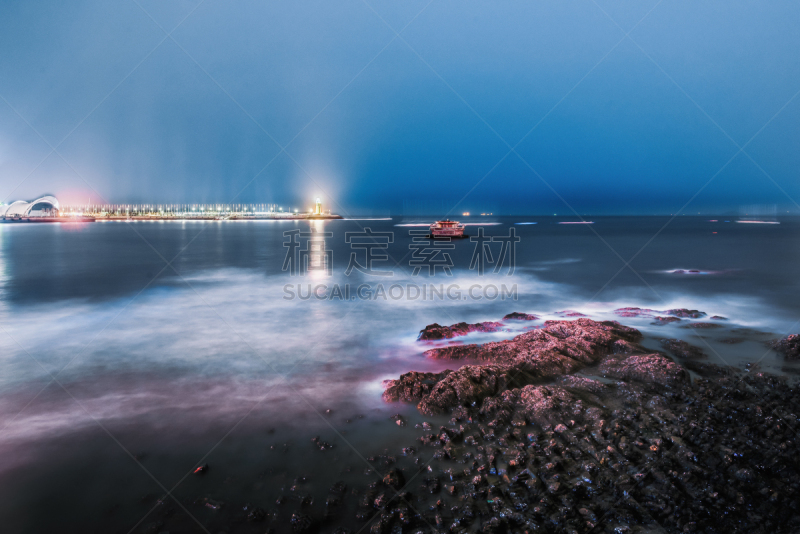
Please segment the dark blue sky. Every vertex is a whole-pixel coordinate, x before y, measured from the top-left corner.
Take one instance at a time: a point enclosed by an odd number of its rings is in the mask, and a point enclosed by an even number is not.
[[[684,212],[736,212],[746,205],[759,204],[797,212],[800,189],[800,91],[800,4],[786,2],[557,0],[551,2],[370,0],[268,2],[249,0],[113,0],[62,2],[6,1],[0,6],[0,201],[53,193],[68,201],[153,202],[272,202],[303,208],[317,195],[340,213],[403,213],[403,206],[442,205],[456,212],[543,213],[650,214]]]

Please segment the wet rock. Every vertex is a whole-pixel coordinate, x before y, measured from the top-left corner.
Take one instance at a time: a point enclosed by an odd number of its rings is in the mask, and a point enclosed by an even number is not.
[[[728,320],[726,317],[717,315],[715,315],[710,317],[711,320],[720,320],[724,321]]]
[[[451,408],[461,405],[472,405],[487,397],[506,389],[512,382],[512,378],[508,369],[504,367],[491,365],[483,366],[465,366],[458,370],[449,374],[432,388],[429,394],[425,395],[417,406],[421,413],[428,415],[443,413]]]
[[[681,309],[672,309],[666,311],[666,315],[671,315],[676,317],[687,318],[700,318],[706,316],[706,313],[696,310],[692,310],[683,308]]]
[[[712,329],[721,328],[724,326],[718,323],[700,322],[694,322],[681,326],[681,328],[692,329]]]
[[[579,319],[570,321],[546,321],[543,328],[523,333],[510,340],[482,344],[462,345],[427,350],[424,354],[427,358],[448,360],[455,359],[472,359],[511,364],[517,361],[534,361],[536,352],[540,354],[546,352],[563,355],[587,363],[592,363],[605,353],[611,352],[614,342],[621,340],[636,342],[642,338],[638,330],[621,325],[614,321],[599,322],[588,319]]]
[[[422,341],[448,339],[459,336],[463,336],[473,332],[495,332],[501,330],[504,325],[499,322],[486,322],[471,324],[465,322],[461,322],[450,326],[442,326],[436,323],[427,326],[419,333],[418,340]]]
[[[661,346],[675,356],[688,359],[698,359],[707,357],[701,349],[682,340],[674,339],[661,339],[660,342]]]
[[[213,510],[219,510],[223,507],[223,503],[217,500],[209,498],[203,498],[199,503],[206,508]]]
[[[600,381],[584,377],[581,377],[573,375],[567,375],[556,378],[556,384],[568,388],[582,390],[594,393],[601,393],[607,391],[608,387]]]
[[[411,468],[421,472],[416,491],[407,498],[420,511],[400,523],[396,499],[382,508],[380,533],[465,532],[753,532],[800,532],[800,443],[793,428],[800,410],[800,389],[795,382],[749,366],[746,371],[686,358],[684,367],[662,354],[650,354],[638,345],[638,331],[581,319],[546,323],[539,334],[471,347],[464,358],[479,354],[482,365],[468,365],[444,375],[417,401],[443,411],[458,406],[449,423],[435,431],[426,423],[422,442],[431,444],[438,460]],[[368,501],[372,518],[375,500],[394,491],[378,483]],[[619,381],[608,384],[575,373],[596,371]],[[688,368],[701,375],[690,383]],[[691,350],[675,340],[677,350]]]
[[[504,316],[502,320],[511,320],[530,321],[537,320],[540,318],[536,316],[531,314],[517,312],[513,312]]]
[[[559,424],[564,418],[563,412],[572,413],[571,408],[578,399],[564,388],[553,386],[534,386],[530,385],[520,389],[518,392],[509,392],[509,396],[515,393],[514,404],[515,412],[532,423],[536,423],[542,426],[550,426]]]
[[[383,383],[385,389],[383,395],[383,399],[388,402],[418,402],[421,398],[429,393],[434,385],[453,371],[447,370],[441,373],[410,372],[402,375],[396,380],[388,380]]]
[[[204,464],[204,465],[198,467],[194,469],[193,474],[197,475],[201,475],[206,473],[209,469],[209,465],[208,464]]]
[[[565,310],[561,311],[555,312],[555,315],[557,315],[561,317],[576,317],[574,318],[583,317],[588,317],[588,315],[586,315],[580,312],[573,310]]]
[[[383,484],[397,490],[401,489],[405,484],[405,478],[402,472],[396,468],[392,468],[383,478]]]
[[[335,483],[330,489],[326,498],[325,505],[328,510],[335,508],[339,506],[343,503],[344,497],[347,487],[344,483],[340,481]]]
[[[603,361],[599,368],[603,375],[609,377],[648,383],[654,383],[666,386],[676,386],[689,382],[689,375],[684,368],[666,357],[659,354],[646,354],[617,357],[610,357]]]
[[[333,445],[327,442],[321,440],[319,436],[312,438],[312,442],[318,450],[323,451],[328,450],[333,448]]]
[[[681,321],[681,319],[677,317],[665,316],[656,316],[654,322],[649,324],[658,326]]]
[[[267,516],[266,511],[259,507],[252,505],[248,503],[243,508],[244,513],[245,511],[247,521],[252,522],[259,522],[264,521]]]
[[[800,335],[796,334],[791,334],[777,341],[770,343],[770,346],[789,360],[796,360],[800,359]]]
[[[430,415],[442,413],[459,406],[466,407],[477,405],[484,399],[510,388],[521,387],[534,382],[576,372],[584,366],[596,363],[606,354],[641,353],[645,350],[636,343],[642,336],[638,331],[613,321],[598,322],[588,319],[579,319],[571,321],[547,321],[543,328],[523,333],[510,340],[479,345],[463,345],[434,349],[424,352],[427,357],[441,359],[454,359],[471,358],[488,361],[488,365],[467,365],[457,370],[438,373],[408,373],[395,380],[385,382],[384,400],[397,400],[418,401],[417,407],[422,413]]]
[[[293,532],[300,534],[309,533],[316,530],[314,521],[311,517],[305,514],[295,513],[291,517],[291,524]]]
[[[658,314],[663,313],[656,310],[639,308],[640,307],[627,307],[614,310],[614,314],[623,317],[644,317],[651,318]]]
[[[706,377],[731,376],[736,370],[734,367],[722,366],[716,364],[696,362],[697,361],[686,361],[683,365],[688,369],[695,372],[700,375]]]

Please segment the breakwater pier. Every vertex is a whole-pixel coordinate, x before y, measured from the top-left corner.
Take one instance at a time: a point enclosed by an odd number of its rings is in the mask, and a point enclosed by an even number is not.
[[[284,208],[275,204],[99,204],[67,205],[61,204],[53,197],[45,197],[33,202],[16,202],[0,210],[0,222],[12,223],[43,222],[86,222],[118,220],[315,220],[342,219],[342,216],[323,210],[321,202],[318,198],[313,208],[306,211]]]

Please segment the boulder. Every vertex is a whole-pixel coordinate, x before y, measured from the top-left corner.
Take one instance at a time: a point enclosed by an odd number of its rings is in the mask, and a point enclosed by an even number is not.
[[[411,372],[403,374],[397,380],[388,380],[383,383],[385,389],[383,395],[383,399],[388,402],[417,402],[425,395],[429,393],[435,384],[453,371],[446,370],[441,373]]]
[[[504,316],[502,320],[517,320],[528,321],[537,320],[540,318],[531,314],[517,312],[513,312]]]
[[[449,373],[432,387],[429,393],[424,396],[417,406],[420,412],[427,415],[432,415],[445,412],[457,406],[470,406],[480,402],[485,398],[500,393],[511,384],[512,378],[510,370],[505,367],[493,365],[469,365]]]
[[[663,325],[675,322],[681,321],[681,319],[677,317],[669,316],[656,316],[654,322],[650,323],[653,325]]]
[[[428,350],[424,354],[429,358],[455,360],[469,359],[484,362],[480,365],[466,365],[457,370],[438,373],[406,373],[398,379],[385,382],[384,401],[416,402],[421,413],[430,415],[443,413],[456,407],[478,406],[485,398],[499,395],[507,389],[520,387],[574,373],[586,366],[598,363],[603,356],[611,354],[631,354],[647,352],[636,342],[642,337],[638,331],[613,321],[600,322],[583,318],[575,320],[546,321],[543,328],[523,333],[510,340],[482,344],[458,345]]]
[[[800,359],[800,335],[796,334],[791,334],[779,340],[770,343],[773,349],[783,355],[787,360],[796,360]]]
[[[626,356],[612,356],[604,360],[599,367],[604,376],[608,377],[647,383],[654,383],[666,386],[675,386],[689,382],[689,374],[684,368],[661,354],[641,354]]]
[[[701,349],[682,340],[674,339],[661,339],[660,342],[665,349],[675,356],[688,359],[697,359],[707,357]]]
[[[486,322],[471,324],[465,322],[461,322],[450,326],[441,326],[437,322],[427,326],[419,333],[418,340],[423,341],[449,339],[459,336],[463,336],[473,332],[495,332],[501,330],[503,326],[500,322]]]
[[[638,330],[624,326],[615,321],[606,321],[600,322],[589,319],[546,321],[543,328],[526,332],[508,340],[480,344],[462,345],[431,349],[423,354],[430,359],[470,359],[488,361],[495,363],[512,363],[517,357],[539,352],[547,352],[558,353],[588,363],[593,363],[602,355],[614,351],[614,342],[621,340],[636,342],[642,338]]]
[[[676,317],[687,318],[700,318],[706,316],[706,313],[696,310],[692,310],[683,308],[681,309],[673,309],[667,310],[666,314],[671,315]]]
[[[645,309],[637,307],[627,307],[614,310],[614,314],[615,314],[621,317],[643,317],[652,318],[657,314],[664,313],[659,311],[650,309]]]

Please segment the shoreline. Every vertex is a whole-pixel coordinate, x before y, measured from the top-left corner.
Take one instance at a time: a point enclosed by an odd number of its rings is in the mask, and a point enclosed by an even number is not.
[[[616,322],[593,320],[568,310],[562,319],[543,321],[536,315],[514,312],[494,321],[426,326],[416,342],[425,358],[445,364],[444,372],[406,372],[384,383],[384,404],[352,404],[345,408],[320,406],[320,427],[284,427],[266,418],[196,466],[208,448],[200,444],[172,453],[169,444],[150,447],[146,438],[132,450],[145,468],[179,478],[191,467],[179,492],[170,496],[153,487],[115,494],[105,506],[125,506],[113,516],[87,511],[86,525],[97,520],[97,531],[194,532],[198,524],[181,510],[182,506],[211,532],[274,534],[383,534],[589,532],[627,533],[642,532],[794,532],[800,525],[800,452],[796,433],[800,399],[796,378],[762,373],[756,364],[739,368],[716,365],[710,350],[699,351],[697,334],[726,319],[694,310],[615,309],[620,322],[630,317],[651,318],[659,325],[678,317],[698,330],[670,331],[683,340],[660,339],[663,350],[643,347],[641,331]],[[42,464],[42,480],[73,480],[85,464],[60,463],[57,474]],[[508,334],[504,340],[470,344],[470,333],[505,332],[503,325],[534,325]],[[798,338],[790,336],[770,345],[788,360],[798,358]],[[87,444],[78,433],[60,442],[80,451]],[[120,473],[139,467],[119,463]]]
[[[662,339],[663,352],[641,346],[642,332],[617,322],[574,317],[548,321],[505,341],[421,347],[426,358],[447,361],[448,369],[439,373],[410,371],[384,383],[384,400],[398,407],[396,416],[369,424],[377,440],[357,451],[336,428],[294,443],[281,438],[268,449],[301,457],[300,465],[262,479],[273,497],[225,498],[221,484],[231,460],[213,459],[193,476],[181,503],[213,532],[373,534],[587,532],[629,533],[640,532],[795,532],[800,525],[800,449],[797,436],[800,390],[795,379],[759,372],[757,363],[742,369],[708,362],[711,358],[684,340]],[[196,526],[166,496],[158,501],[141,532],[183,531]],[[421,331],[419,341],[452,339],[474,332],[495,331],[501,323],[429,325]],[[771,345],[788,359],[797,357],[798,338],[790,336]],[[666,317],[703,318],[702,311],[666,310]],[[502,321],[535,321],[537,316],[513,312]],[[629,308],[616,311],[641,315],[655,311]]]

